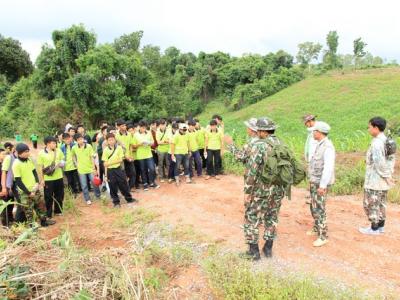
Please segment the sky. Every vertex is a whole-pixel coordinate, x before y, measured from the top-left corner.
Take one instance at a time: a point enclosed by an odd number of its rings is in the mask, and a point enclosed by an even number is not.
[[[51,43],[51,33],[55,30],[65,29],[74,24],[83,23],[88,30],[96,32],[98,44],[110,42],[121,35],[140,30],[144,31],[142,45],[152,44],[159,47],[163,50],[170,46],[175,46],[183,52],[192,52],[196,54],[200,51],[210,52],[221,51],[237,56],[249,53],[264,54],[282,49],[295,56],[298,44],[306,41],[319,42],[326,47],[326,35],[331,30],[337,30],[339,37],[339,54],[352,53],[353,40],[360,37],[368,44],[366,50],[389,61],[395,59],[400,62],[400,19],[399,15],[400,1],[392,0],[337,0],[333,1],[313,0],[229,0],[203,0],[199,1],[183,0],[149,0],[135,1],[115,0],[111,1],[75,0],[2,0],[0,6],[0,34],[7,37],[17,38],[34,62],[44,43]]]

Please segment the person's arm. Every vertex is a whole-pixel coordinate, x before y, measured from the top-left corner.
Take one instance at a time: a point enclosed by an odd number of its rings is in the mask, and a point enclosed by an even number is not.
[[[7,196],[6,177],[7,179],[7,171],[2,170],[1,173],[1,183],[2,189],[0,193],[0,196],[4,197]]]
[[[256,183],[257,178],[259,177],[260,169],[263,165],[263,162],[264,158],[261,151],[260,150],[256,145],[253,145],[252,150],[251,148],[252,155],[249,159],[249,166],[250,166],[246,171],[245,181],[244,186],[244,193],[248,195],[251,195],[254,191],[254,186]]]
[[[44,167],[42,160],[41,155],[39,155],[37,163],[38,165],[39,174],[40,182],[39,180],[37,181],[41,183],[39,184],[43,187],[45,183],[43,171],[43,167]],[[35,169],[36,177],[38,174]]]
[[[329,185],[332,178],[334,172],[335,160],[335,153],[334,149],[330,148],[327,148],[324,153],[323,160],[324,158],[324,166],[321,178],[319,187],[320,189],[319,193],[322,195],[326,193],[327,186]]]
[[[14,178],[16,186],[22,191],[26,194],[29,195],[31,195],[31,193],[26,187],[22,181],[21,177],[16,177]]]
[[[380,141],[375,141],[372,145],[371,153],[372,155],[373,167],[378,174],[380,176],[384,179],[388,179],[391,178],[391,171],[387,164],[384,146]]]

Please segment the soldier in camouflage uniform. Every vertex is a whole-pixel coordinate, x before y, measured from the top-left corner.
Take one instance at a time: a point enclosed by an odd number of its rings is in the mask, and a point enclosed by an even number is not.
[[[278,221],[278,215],[285,192],[283,187],[266,184],[261,181],[261,176],[267,156],[271,146],[266,141],[271,138],[274,142],[279,141],[274,134],[276,127],[273,121],[267,118],[260,118],[256,124],[258,132],[258,139],[252,143],[248,164],[248,169],[246,170],[244,191],[245,195],[245,217],[244,232],[246,241],[249,245],[249,251],[246,253],[254,260],[260,259],[260,255],[258,243],[259,235],[259,225],[264,224],[265,229],[264,236],[265,243],[263,250],[266,257],[271,257],[273,242],[276,236],[276,229]]]
[[[371,227],[359,228],[359,231],[364,234],[377,235],[384,233],[384,229],[386,216],[386,211],[387,193],[394,183],[392,178],[394,170],[395,160],[394,154],[390,155],[386,155],[386,149],[385,145],[387,138],[384,133],[386,126],[386,120],[380,117],[374,117],[369,122],[368,130],[373,139],[366,155],[366,171],[364,187],[364,203],[363,201],[364,210],[368,218],[371,223]]]
[[[318,239],[314,241],[313,245],[316,247],[320,247],[324,245],[328,242],[327,235],[328,231],[326,217],[326,200],[329,187],[334,183],[335,149],[332,143],[327,136],[330,130],[330,126],[324,122],[317,122],[313,128],[313,133],[314,139],[318,142],[309,164],[309,170],[310,190],[311,200],[310,209],[314,222],[313,230],[308,231],[306,235],[317,235]]]

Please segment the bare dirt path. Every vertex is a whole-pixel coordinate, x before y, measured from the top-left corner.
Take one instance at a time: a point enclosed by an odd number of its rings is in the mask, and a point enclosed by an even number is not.
[[[359,226],[367,225],[367,221],[362,208],[362,197],[351,196],[330,197],[327,206],[329,233],[329,243],[320,249],[312,246],[313,237],[306,236],[305,232],[313,225],[308,206],[305,202],[306,190],[300,189],[294,189],[291,201],[284,200],[281,210],[278,237],[274,250],[274,263],[289,266],[305,272],[339,281],[349,286],[353,284],[372,290],[400,292],[400,206],[388,204],[388,212],[386,233],[381,236],[362,236],[358,231]],[[246,248],[241,227],[243,216],[243,196],[242,189],[243,183],[240,177],[228,175],[222,177],[221,181],[213,180],[196,179],[196,183],[188,185],[183,184],[179,187],[165,183],[160,189],[147,192],[141,191],[134,194],[141,200],[139,205],[158,212],[163,220],[176,224],[193,225],[195,230],[201,232],[234,251],[241,251]]]

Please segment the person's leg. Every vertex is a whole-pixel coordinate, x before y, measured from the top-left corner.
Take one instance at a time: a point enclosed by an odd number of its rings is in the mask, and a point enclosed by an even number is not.
[[[141,176],[143,185],[145,189],[148,188],[149,182],[147,167],[146,160],[144,159],[143,159],[139,160],[139,161],[141,172]]]
[[[363,207],[368,219],[371,223],[371,227],[375,232],[379,227],[380,205],[380,201],[379,197],[380,191],[374,190],[365,189],[364,196]]]
[[[141,178],[141,171],[140,164],[138,160],[135,160],[134,163],[136,177],[135,180],[135,188],[138,189],[140,188]]]
[[[120,169],[116,169],[115,173],[116,173],[118,187],[125,199],[128,203],[130,203],[134,201],[134,200],[131,194],[129,186],[126,179],[126,175],[124,171]]]
[[[318,195],[317,191],[318,187],[318,185],[314,184],[312,184],[312,195],[311,203],[315,224],[317,230],[317,234],[320,240],[326,240],[328,236],[327,235],[328,227],[327,229],[326,214],[326,208],[325,210],[326,202],[326,195],[322,196]]]
[[[134,168],[133,162],[126,160],[124,160],[124,167],[127,179],[128,179],[128,184],[129,188],[133,188],[135,185],[136,176]]]
[[[158,170],[158,174],[160,181],[163,181],[165,178],[165,171],[164,167],[165,161],[165,153],[162,153],[158,151],[158,167],[157,165]]]
[[[190,173],[189,175],[189,156],[190,155],[186,154],[182,156],[182,162],[184,169],[184,175],[187,177],[189,177]]]
[[[33,145],[34,149],[37,149],[37,141],[33,141]]]
[[[182,155],[178,154],[175,155],[176,161],[174,169],[175,181],[176,179],[178,184],[179,182],[180,166],[182,162]]]
[[[196,152],[192,152],[189,158],[189,174],[191,179],[194,175],[193,168],[196,167],[196,162],[194,157],[194,153]]]
[[[55,190],[54,181],[45,181],[44,192],[45,203],[46,209],[46,214],[48,218],[52,218],[53,214],[54,194]]]
[[[77,194],[81,192],[82,190],[79,178],[79,175],[77,170],[74,170],[70,172],[72,172],[73,184],[73,190],[74,194]]]
[[[192,153],[192,156],[194,156],[194,160],[196,164],[197,176],[201,176],[202,174],[202,160],[200,154],[200,152],[198,151],[196,151]]]
[[[87,174],[79,174],[79,178],[82,189],[83,195],[86,202],[90,201],[90,196],[87,181]]]
[[[55,180],[53,184],[54,184],[54,213],[57,214],[61,214],[63,209],[64,191],[64,186],[63,179],[57,179],[59,180]]]
[[[259,231],[258,227],[262,221],[260,217],[261,209],[261,205],[265,199],[252,197],[252,199],[244,204],[245,208],[245,213],[244,217],[245,221],[243,226],[244,234],[246,242],[249,246],[249,250],[246,254],[254,260],[260,259],[259,247],[258,246],[259,235]]]
[[[207,150],[207,175],[209,176],[213,176],[215,175],[214,170],[213,163],[214,163],[213,161],[213,157],[212,150]]]
[[[108,178],[108,182],[110,190],[110,195],[114,205],[116,205],[120,204],[120,200],[118,194],[118,180],[117,175],[114,169],[108,169],[108,175],[107,173]]]
[[[201,155],[202,164],[202,168],[206,168],[206,166],[207,162],[205,157],[204,154],[205,153],[204,149],[199,149],[200,157]]]
[[[214,154],[214,158],[215,174],[216,176],[221,174],[222,166],[221,154],[220,150],[213,150]]]
[[[172,161],[172,159],[171,154],[168,154],[169,165],[168,172],[168,178],[172,180],[175,179],[175,166],[176,162]]]
[[[381,193],[379,199],[379,219],[378,226],[379,228],[383,233],[385,224],[386,216],[387,198],[388,191],[381,191]]]
[[[64,171],[65,176],[67,180],[68,188],[71,192],[75,192],[74,191],[73,176],[72,171]]]
[[[317,235],[318,233],[318,227],[317,222],[318,216],[315,209],[314,210],[315,205],[313,205],[313,200],[314,202],[317,200],[315,200],[317,196],[317,189],[318,189],[317,185],[310,183],[310,202],[309,207],[310,205],[310,211],[314,221],[313,224],[313,228],[306,234],[311,235]]]
[[[96,198],[100,198],[101,196],[101,192],[99,187],[93,184],[94,178],[94,177],[93,173],[89,173],[91,174],[88,174],[89,179],[92,184],[94,193]]]
[[[156,175],[154,159],[152,158],[148,158],[150,159],[146,159],[146,163],[147,167],[149,180],[150,186],[156,186],[155,181]]]

